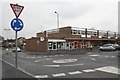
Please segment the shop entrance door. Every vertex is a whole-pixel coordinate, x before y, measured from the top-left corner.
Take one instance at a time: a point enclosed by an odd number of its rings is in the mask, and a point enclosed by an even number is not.
[[[81,42],[81,49],[85,48],[84,47],[84,42]]]
[[[55,42],[53,42],[53,50],[57,50],[57,43]]]

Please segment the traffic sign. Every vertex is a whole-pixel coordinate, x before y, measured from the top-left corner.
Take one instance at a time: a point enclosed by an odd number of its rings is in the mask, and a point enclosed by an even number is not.
[[[11,22],[11,26],[13,30],[17,31],[21,31],[24,25],[22,20],[17,18],[13,19]]]
[[[11,7],[17,19],[19,17],[21,13],[24,8],[24,6],[21,6],[17,4],[10,4]]]

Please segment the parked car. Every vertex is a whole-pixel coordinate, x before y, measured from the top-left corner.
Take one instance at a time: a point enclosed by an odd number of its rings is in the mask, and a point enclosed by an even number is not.
[[[16,47],[13,48],[9,50],[13,51],[11,52],[15,52],[16,51]],[[21,50],[18,46],[17,48],[17,52],[21,52]]]
[[[120,46],[117,44],[106,44],[102,46],[98,49],[102,51],[105,50],[112,50],[110,51],[120,50]]]

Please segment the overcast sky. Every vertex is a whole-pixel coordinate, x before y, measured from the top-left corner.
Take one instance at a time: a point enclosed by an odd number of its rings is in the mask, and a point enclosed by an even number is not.
[[[109,30],[117,32],[118,30],[118,1],[120,0],[25,0],[25,2],[20,2],[24,0],[3,0],[2,2],[1,0],[0,11],[0,17],[2,21],[2,23],[0,20],[0,25],[2,26],[2,35],[6,38],[14,38],[14,32],[11,27],[10,24],[13,18],[14,20],[15,16],[10,6],[10,2],[11,3],[17,4],[16,3],[25,7],[19,18],[23,20],[24,24],[24,27],[22,31],[18,32],[18,37],[27,37],[25,38],[35,37],[37,32],[40,32],[46,30],[57,28],[56,15],[54,12],[56,11],[59,13],[60,23],[60,27],[64,27],[69,26],[83,28],[89,28],[93,27],[97,29],[104,30]],[[3,30],[4,29],[11,29],[11,31],[7,31]]]

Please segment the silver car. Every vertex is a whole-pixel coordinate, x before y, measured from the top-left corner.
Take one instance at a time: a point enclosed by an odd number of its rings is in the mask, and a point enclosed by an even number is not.
[[[102,51],[104,50],[108,50],[115,51],[116,49],[115,44],[106,44],[102,46],[98,49]]]

